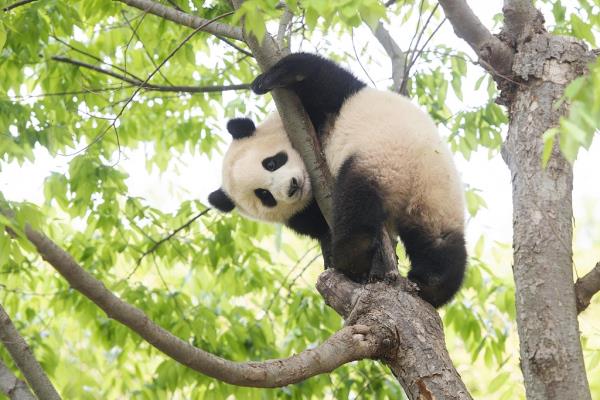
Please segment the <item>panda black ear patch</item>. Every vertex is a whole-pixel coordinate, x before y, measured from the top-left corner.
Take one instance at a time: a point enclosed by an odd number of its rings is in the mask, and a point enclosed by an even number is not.
[[[225,192],[220,188],[209,194],[208,199],[209,203],[214,207],[223,212],[230,212],[235,208],[235,204],[233,202]]]
[[[234,139],[240,139],[245,138],[251,136],[254,132],[256,128],[254,123],[251,119],[247,118],[235,118],[228,121],[227,128],[228,132],[232,135]]]

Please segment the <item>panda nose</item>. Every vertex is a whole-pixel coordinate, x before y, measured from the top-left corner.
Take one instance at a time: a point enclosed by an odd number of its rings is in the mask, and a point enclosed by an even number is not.
[[[296,178],[292,178],[291,180],[290,187],[288,191],[288,197],[292,197],[299,189],[299,187],[298,182]]]

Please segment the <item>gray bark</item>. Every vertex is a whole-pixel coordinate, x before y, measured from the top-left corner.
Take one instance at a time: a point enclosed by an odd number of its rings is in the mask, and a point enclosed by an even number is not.
[[[220,22],[215,22],[208,24],[208,20],[177,10],[177,9],[165,6],[156,1],[150,0],[112,0],[119,1],[127,5],[174,22],[178,24],[190,27],[196,29],[204,24],[201,30],[212,34],[237,40],[242,40],[242,30],[238,27],[231,26]]]
[[[578,279],[575,284],[575,289],[578,313],[580,313],[588,307],[593,296],[600,291],[600,261],[591,271],[584,276]]]
[[[584,73],[593,56],[580,41],[573,38],[549,35],[545,30],[543,16],[533,6],[531,0],[504,0],[505,25],[500,35],[492,39],[473,16],[464,0],[439,0],[458,36],[466,40],[487,65],[482,64],[494,77],[502,92],[497,102],[506,105],[509,111],[509,130],[502,154],[511,171],[513,192],[513,221],[514,275],[516,286],[517,321],[520,343],[521,365],[528,399],[591,399],[579,337],[574,285],[572,277],[572,166],[562,157],[556,143],[547,168],[542,168],[543,134],[558,123],[560,115],[566,112],[566,103],[558,111],[553,107],[571,80]],[[509,69],[500,60],[509,60]],[[507,47],[513,53],[506,56]],[[487,42],[494,45],[480,45]]]
[[[40,365],[35,358],[31,350],[21,335],[17,331],[10,318],[0,304],[0,339],[31,387],[38,398],[46,400],[59,400],[61,398]]]
[[[8,368],[5,364],[0,361],[0,391],[12,400],[35,400],[36,398],[31,392],[26,384],[15,376]]]
[[[512,93],[509,104],[509,132],[502,154],[511,171],[513,192],[513,222],[514,276],[516,287],[517,324],[520,342],[521,365],[528,399],[591,399],[585,369],[579,335],[572,271],[572,167],[560,153],[556,144],[547,168],[543,168],[541,161],[543,149],[543,133],[557,124],[559,118],[566,110],[566,103],[557,111],[554,107],[555,102],[561,97],[568,82],[582,74],[592,55],[581,42],[569,37],[561,37],[543,33],[531,36],[523,43],[519,43],[512,70],[523,82]]]

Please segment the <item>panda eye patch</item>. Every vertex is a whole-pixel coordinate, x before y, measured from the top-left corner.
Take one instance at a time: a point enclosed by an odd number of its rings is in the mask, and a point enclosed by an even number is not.
[[[267,170],[272,172],[278,169],[286,163],[288,159],[287,153],[282,151],[274,155],[275,156],[265,158],[262,162],[263,167]]]
[[[265,207],[274,208],[277,204],[277,202],[273,196],[268,190],[260,188],[254,190],[254,192],[256,196],[261,202]]]

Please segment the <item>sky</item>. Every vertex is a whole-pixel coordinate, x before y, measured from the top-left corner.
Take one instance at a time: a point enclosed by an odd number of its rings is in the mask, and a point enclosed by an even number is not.
[[[131,195],[144,197],[153,206],[165,211],[175,211],[182,200],[197,199],[205,201],[208,194],[220,186],[221,156],[216,156],[211,160],[185,155],[172,162],[166,172],[161,174],[155,171],[150,173],[146,170],[144,149],[123,154],[119,164],[129,175],[128,183]],[[473,245],[482,234],[491,242],[510,243],[512,235],[512,217],[510,175],[507,167],[499,155],[489,159],[487,151],[478,151],[468,161],[459,155],[455,156],[458,168],[466,184],[470,187],[479,189],[487,204],[487,209],[482,210],[475,218],[469,221],[467,231],[468,242]],[[22,166],[15,164],[3,165],[0,174],[0,189],[9,200],[21,201],[25,200],[41,204],[43,200],[43,179],[51,172],[67,172],[69,158],[64,157],[52,158],[43,148],[35,150],[36,158],[35,163],[26,163]],[[600,169],[600,145],[597,139],[589,151],[582,151],[575,165],[574,200],[575,222],[593,223],[600,221],[600,187],[597,183]],[[380,89],[389,85],[389,61],[378,44],[365,27],[354,32],[355,45],[359,48],[369,44],[369,50],[374,56],[376,63],[368,66],[369,78],[364,74],[358,62],[350,62],[349,67],[356,75],[368,82],[371,77]],[[471,6],[486,27],[493,27],[492,16],[501,10],[502,1],[498,0],[470,1]],[[447,22],[436,36],[452,47],[468,52],[476,58],[469,47],[455,35]],[[464,102],[460,104],[457,99],[450,99],[450,106],[453,110],[481,105],[487,100],[484,95],[466,92]],[[389,29],[401,46],[406,48],[411,37],[402,26],[394,26]],[[586,234],[584,225],[583,234],[577,236],[577,245],[584,248],[599,247],[598,239]],[[466,78],[464,87],[472,88],[479,75]],[[350,41],[344,40],[339,45],[351,49]],[[230,139],[223,128],[223,138],[227,144]],[[310,44],[305,44],[302,50],[311,51]],[[448,131],[440,127],[441,133],[447,135]],[[253,95],[245,92],[250,102]],[[476,70],[476,66],[469,66],[471,72]],[[600,254],[596,254],[596,259],[600,259]]]

